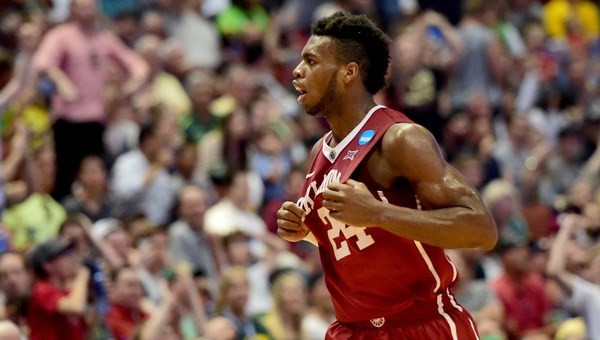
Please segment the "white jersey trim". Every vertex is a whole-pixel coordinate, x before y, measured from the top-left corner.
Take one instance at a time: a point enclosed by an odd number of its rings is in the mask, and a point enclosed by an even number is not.
[[[326,142],[328,138],[332,133],[331,131],[326,134],[323,140],[322,153],[331,163],[335,162],[335,161],[343,149],[351,142],[373,114],[376,111],[381,108],[387,108],[382,105],[377,105],[372,108],[369,111],[360,123],[339,143],[333,148],[329,146]]]
[[[479,336],[476,330],[472,320],[471,319],[470,317],[469,320],[468,320],[474,335],[477,340],[480,340]]]
[[[447,255],[445,255],[446,259],[449,263],[451,266],[453,270],[453,275],[452,282],[455,282],[458,276],[458,271],[456,267],[453,262],[449,259]]]
[[[456,302],[453,295],[450,292],[448,287],[446,290],[447,297],[448,296],[450,301],[454,308],[455,308],[461,312],[463,312],[463,307],[456,303]]]
[[[433,264],[430,258],[426,252],[421,242],[417,241],[413,241],[418,250],[434,278],[436,282],[436,285],[432,293],[436,293],[439,289],[441,285],[441,280],[439,276],[439,275],[435,269]]]
[[[452,319],[444,310],[443,295],[438,293],[437,298],[438,308],[438,312],[447,322],[450,328],[453,340],[458,340],[458,337],[456,325]]]
[[[437,293],[441,285],[441,280],[431,260],[423,246],[420,241],[413,240],[414,243],[419,252],[426,264],[430,272],[436,281],[436,285],[432,293]],[[389,203],[388,199],[381,190],[377,192],[381,200],[386,203]],[[420,204],[418,208],[420,211]],[[454,266],[452,267],[456,270]]]

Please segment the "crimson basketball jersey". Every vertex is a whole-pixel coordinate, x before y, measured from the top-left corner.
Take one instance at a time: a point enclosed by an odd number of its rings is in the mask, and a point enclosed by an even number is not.
[[[352,178],[366,184],[373,195],[379,199],[394,204],[397,193],[388,192],[367,177],[368,171],[356,171],[367,162],[361,162],[378,142],[391,125],[398,123],[412,123],[405,115],[382,106],[372,108],[360,124],[333,149],[324,142],[328,135],[319,141],[321,148],[312,161],[298,204],[306,213],[304,221],[317,240],[327,285],[333,299],[337,320],[344,322],[352,322],[377,318],[406,312],[408,316],[418,310],[428,310],[444,315],[446,308],[460,309],[447,288],[457,279],[457,271],[441,249],[401,237],[377,227],[359,228],[347,225],[330,217],[328,209],[322,206],[322,193],[331,182],[344,182],[355,173],[360,175]],[[396,157],[411,157],[399,153]]]

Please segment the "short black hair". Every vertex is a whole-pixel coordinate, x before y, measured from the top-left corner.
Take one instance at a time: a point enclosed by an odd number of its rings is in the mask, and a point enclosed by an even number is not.
[[[138,136],[138,145],[141,146],[147,141],[154,137],[155,127],[153,124],[149,123],[143,123],[140,128]]]
[[[372,21],[365,14],[357,15],[341,12],[337,12],[332,15],[318,20],[312,27],[312,34],[319,36],[326,36],[334,38],[337,57],[343,63],[356,62],[359,66],[361,70],[361,78],[365,87],[369,93],[375,94],[385,86],[387,72],[390,61],[390,52],[389,45],[391,40],[388,35],[384,32]]]
[[[82,222],[81,221],[79,217],[75,215],[71,215],[73,216],[68,216],[66,220],[61,224],[58,231],[58,235],[63,235],[65,232],[67,227],[73,225],[77,225],[83,228]]]
[[[38,279],[46,279],[49,277],[49,273],[45,270],[44,265],[46,263],[54,260],[60,257],[73,251],[75,244],[72,242],[66,243],[57,239],[50,239],[34,246],[29,252],[27,258],[27,264]]]

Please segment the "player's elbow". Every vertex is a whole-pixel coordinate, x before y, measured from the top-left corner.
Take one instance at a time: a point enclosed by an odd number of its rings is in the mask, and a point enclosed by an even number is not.
[[[479,247],[487,251],[494,249],[498,240],[498,233],[497,228],[495,223],[492,219],[488,219],[490,220],[484,222],[484,227],[482,227]]]
[[[466,239],[469,244],[463,245],[467,248],[476,248],[488,251],[493,249],[496,245],[498,238],[498,233],[496,225],[493,219],[487,214],[483,214],[475,212],[468,214],[468,218],[464,220],[466,229],[465,232],[468,236]]]
[[[492,216],[484,206],[481,207],[469,209],[468,217],[469,224],[473,230],[472,236],[473,248],[479,248],[488,251],[494,249],[498,240],[498,230],[495,222]]]

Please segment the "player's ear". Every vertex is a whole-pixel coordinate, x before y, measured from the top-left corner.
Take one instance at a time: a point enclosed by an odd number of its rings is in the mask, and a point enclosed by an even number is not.
[[[346,63],[344,70],[344,76],[343,78],[345,83],[349,83],[356,79],[358,77],[360,77],[359,69],[359,65],[355,62],[351,62],[347,64]]]

